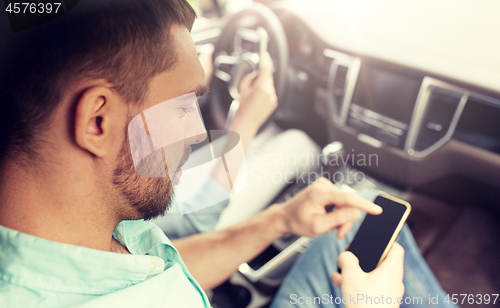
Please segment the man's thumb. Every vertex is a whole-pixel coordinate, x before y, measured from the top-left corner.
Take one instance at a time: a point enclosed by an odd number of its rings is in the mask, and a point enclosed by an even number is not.
[[[340,254],[338,260],[338,264],[341,269],[342,269],[342,273],[343,273],[355,270],[361,270],[359,266],[359,261],[357,257],[351,252],[349,251],[345,251]]]

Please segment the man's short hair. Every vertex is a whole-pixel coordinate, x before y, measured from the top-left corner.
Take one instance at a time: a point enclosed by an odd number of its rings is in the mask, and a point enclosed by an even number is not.
[[[170,27],[174,24],[184,25],[190,31],[196,15],[192,7],[184,0],[86,0],[81,2],[73,10],[45,24],[12,35],[13,39],[7,50],[3,50],[0,62],[0,163],[8,152],[9,155],[26,154],[31,159],[36,159],[37,147],[43,141],[37,138],[37,132],[42,131],[50,123],[54,111],[70,86],[81,80],[103,79],[110,83],[115,91],[128,102],[142,102],[147,92],[147,85],[152,77],[171,68],[176,62],[176,54],[169,41]]]

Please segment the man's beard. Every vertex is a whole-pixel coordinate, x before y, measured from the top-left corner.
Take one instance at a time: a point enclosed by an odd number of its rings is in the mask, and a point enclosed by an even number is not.
[[[138,175],[135,170],[127,140],[122,146],[118,159],[118,163],[113,175],[113,184],[127,201],[136,213],[126,219],[140,219],[149,220],[164,215],[166,211],[170,208],[174,195],[172,182],[168,174],[166,177],[146,177]],[[182,166],[187,160],[191,151],[190,147],[186,147],[183,157],[177,168],[176,173]]]

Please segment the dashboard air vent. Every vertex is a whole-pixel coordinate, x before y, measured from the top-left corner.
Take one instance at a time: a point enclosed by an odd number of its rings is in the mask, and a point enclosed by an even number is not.
[[[328,101],[332,115],[332,119],[339,124],[345,124],[354,89],[361,65],[361,60],[359,58],[329,49],[325,49],[323,53],[326,58],[332,59],[327,82],[328,97]]]
[[[343,98],[345,89],[345,83],[348,69],[346,66],[340,65],[339,65],[334,79],[333,86],[333,94],[336,101],[341,102]]]
[[[461,100],[461,93],[446,93],[434,90],[430,93],[428,103],[418,135],[418,136],[415,146],[415,151],[423,151],[435,144],[445,136],[452,122],[453,118]]]
[[[338,65],[333,80],[331,87],[331,94],[329,94],[333,96],[333,106],[332,106],[337,117],[340,118],[341,116],[341,107],[344,99],[346,80],[348,69],[348,67],[342,65]]]

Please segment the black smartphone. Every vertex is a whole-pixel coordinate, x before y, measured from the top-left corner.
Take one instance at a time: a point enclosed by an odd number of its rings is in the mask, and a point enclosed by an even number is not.
[[[376,268],[380,262],[384,260],[388,252],[396,239],[411,211],[411,207],[409,203],[388,195],[382,194],[375,199],[374,203],[382,207],[383,211],[381,215],[373,215],[367,214],[353,240],[347,250],[352,252],[358,258],[361,269],[366,272],[370,272]]]

